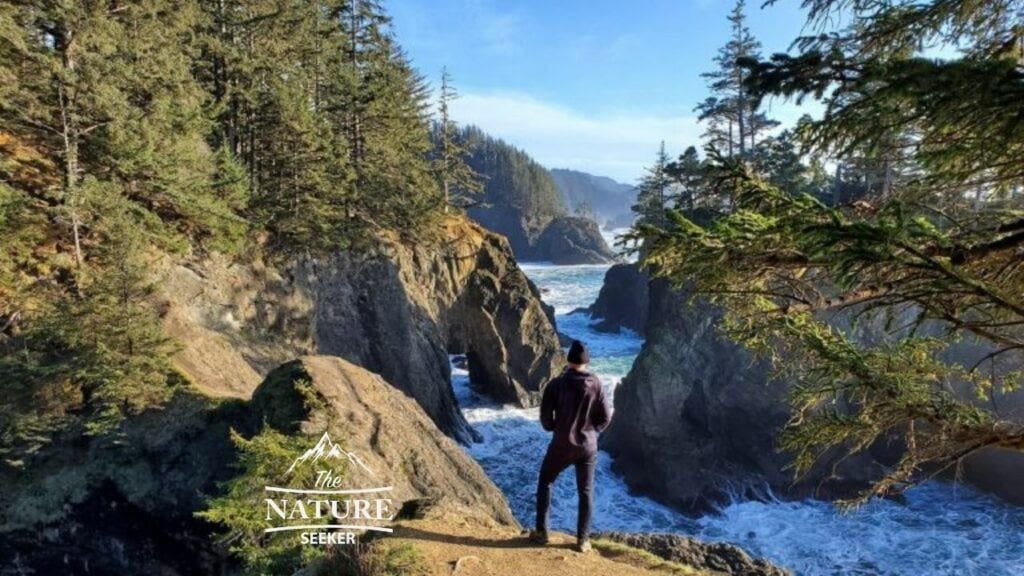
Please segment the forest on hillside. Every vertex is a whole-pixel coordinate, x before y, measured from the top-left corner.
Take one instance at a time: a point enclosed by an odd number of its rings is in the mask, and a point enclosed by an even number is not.
[[[447,112],[449,78],[440,96],[443,118],[430,118],[429,87],[398,46],[383,5],[375,0],[316,2],[163,0],[152,2],[0,2],[0,334],[0,370],[9,386],[0,413],[0,451],[7,462],[20,464],[59,435],[97,434],[115,427],[122,418],[165,400],[176,378],[168,360],[176,345],[162,335],[152,303],[152,270],[164,253],[179,256],[217,251],[238,257],[262,254],[273,257],[358,247],[385,229],[410,237],[431,233],[432,224],[474,186],[465,176],[464,151],[450,146],[455,131]]]

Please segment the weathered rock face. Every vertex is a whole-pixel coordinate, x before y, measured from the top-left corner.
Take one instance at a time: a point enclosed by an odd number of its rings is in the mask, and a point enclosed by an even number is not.
[[[716,574],[735,576],[790,576],[792,572],[776,566],[764,559],[754,559],[741,549],[733,545],[722,543],[706,543],[687,537],[671,534],[638,534],[610,532],[596,534],[595,537],[614,541],[647,551],[664,559]]]
[[[615,254],[608,246],[596,222],[587,218],[563,215],[554,217],[540,225],[528,222],[512,208],[492,208],[485,211],[470,211],[474,219],[487,229],[506,236],[517,259],[524,261],[540,261],[566,265],[607,263],[615,261]]]
[[[213,400],[188,389],[182,389],[163,408],[150,410],[128,420],[116,435],[91,438],[55,439],[53,445],[34,459],[25,471],[0,466],[0,480],[6,489],[0,492],[0,556],[6,569],[18,564],[28,574],[192,574],[221,573],[225,558],[217,553],[211,527],[197,520],[192,514],[205,506],[203,498],[229,477],[236,454],[229,434],[231,428],[247,434],[250,420],[243,402],[229,399]]]
[[[641,335],[645,335],[649,305],[649,275],[641,270],[638,263],[623,263],[611,266],[606,273],[598,297],[588,310],[592,317],[601,319],[595,326],[598,331],[617,332],[622,328],[627,328]]]
[[[1024,505],[1024,452],[989,447],[966,457],[960,465],[947,474],[957,480],[964,480],[983,490],[1015,504]],[[998,349],[992,345],[984,346],[969,337],[952,343],[947,349],[945,359],[968,368],[976,366],[990,374],[1003,374],[1023,369],[1021,358],[1008,354],[995,357],[989,356]],[[964,388],[959,391],[963,398],[983,404],[986,409],[992,410],[1005,420],[1024,423],[1024,389],[1008,390],[997,384],[983,399],[979,399],[974,389]],[[941,337],[943,333],[937,328],[934,335]]]
[[[720,313],[709,305],[688,306],[683,295],[659,280],[652,282],[647,339],[633,367],[615,393],[616,416],[603,438],[603,445],[614,457],[614,468],[622,473],[631,487],[681,509],[698,512],[725,498],[726,489],[760,489],[766,482],[779,495],[832,497],[852,493],[881,471],[877,458],[888,459],[885,450],[848,458],[832,472],[827,463],[795,484],[788,468],[791,458],[776,450],[776,436],[789,417],[786,384],[768,378],[768,366],[720,334],[716,328]]]
[[[382,375],[390,383],[414,398],[445,433],[466,441],[473,436],[458,409],[450,384],[449,352],[465,352],[470,359],[471,380],[483,393],[525,406],[535,403],[538,388],[561,368],[557,336],[535,289],[518,268],[504,239],[461,218],[451,218],[437,241],[412,245],[384,236],[372,252],[342,252],[323,259],[304,258],[276,268],[258,264],[242,266],[213,258],[189,267],[170,266],[165,282],[167,297],[166,328],[185,345],[177,360],[181,369],[213,394],[246,398],[271,367],[301,354],[318,353],[339,356]]]
[[[478,511],[505,525],[518,526],[505,498],[476,462],[450,438],[441,433],[420,406],[377,375],[339,358],[326,356],[308,356],[286,364],[271,372],[253,394],[252,405],[255,418],[288,433],[302,432],[310,436],[311,446],[320,434],[329,429],[344,442],[346,449],[356,453],[374,475],[360,479],[395,487],[389,494],[396,500],[396,510],[405,502],[424,498]],[[313,409],[308,406],[306,393],[296,388],[299,381],[310,384],[320,404]],[[357,475],[360,471],[353,467],[348,472]]]
[[[408,500],[426,498],[466,510],[502,525],[518,526],[502,494],[473,459],[438,429],[417,403],[375,374],[336,357],[305,357],[274,370],[252,395],[252,400],[210,399],[189,388],[182,389],[166,406],[130,418],[116,438],[97,438],[60,444],[26,472],[13,473],[6,467],[0,469],[0,481],[7,488],[0,493],[0,558],[15,559],[25,573],[98,574],[150,574],[179,575],[224,573],[228,560],[216,544],[215,528],[194,516],[205,507],[207,498],[220,492],[220,484],[235,473],[236,448],[230,438],[231,429],[249,437],[265,423],[287,432],[323,432],[328,423],[347,449],[357,453],[379,480],[393,486],[396,508]],[[309,383],[320,401],[312,411],[294,385],[298,377]]]
[[[531,259],[551,262],[557,264],[573,265],[578,264],[598,264],[614,261],[615,255],[608,247],[596,223],[591,219],[569,216],[562,216],[553,220],[536,239],[530,252]]]

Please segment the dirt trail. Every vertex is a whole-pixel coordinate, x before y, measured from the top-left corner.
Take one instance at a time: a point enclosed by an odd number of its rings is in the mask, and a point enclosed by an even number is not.
[[[433,576],[649,576],[654,574],[707,575],[711,574],[675,564],[667,563],[640,551],[613,544],[596,542],[594,552],[582,554],[572,549],[576,539],[569,535],[554,533],[550,544],[542,547],[531,544],[517,529],[499,526],[486,526],[476,521],[452,515],[447,515],[443,518],[402,522],[394,526],[396,532],[387,538],[388,544],[410,544],[418,551]]]

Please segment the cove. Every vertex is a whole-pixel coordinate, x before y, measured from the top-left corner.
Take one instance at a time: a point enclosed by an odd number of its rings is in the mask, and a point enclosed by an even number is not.
[[[698,518],[688,517],[643,496],[631,494],[623,479],[611,470],[611,457],[600,453],[595,486],[594,529],[640,532],[670,532],[739,545],[755,556],[762,556],[801,575],[1016,576],[1024,573],[1024,509],[1007,504],[964,485],[931,482],[908,492],[905,503],[875,501],[853,512],[843,514],[826,501],[778,501],[767,491],[761,500],[735,500],[712,513]],[[506,495],[518,519],[525,525],[532,525],[536,475],[548,438],[537,421],[537,410],[498,405],[475,394],[469,387],[467,372],[453,369],[453,386],[466,419],[484,439],[466,448]],[[629,369],[643,342],[634,334],[600,334],[591,328],[592,320],[585,314],[567,314],[573,310],[590,304],[597,297],[607,266],[561,266],[523,264],[522,269],[544,291],[543,300],[555,307],[559,331],[590,344],[593,371],[600,375],[610,394]],[[551,522],[554,529],[571,532],[575,527],[576,502],[572,474],[564,474],[554,486]]]

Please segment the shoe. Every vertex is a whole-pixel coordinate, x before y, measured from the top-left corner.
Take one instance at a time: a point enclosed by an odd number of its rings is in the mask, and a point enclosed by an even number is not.
[[[576,546],[576,550],[581,553],[590,553],[592,550],[592,546],[589,537],[578,542]]]
[[[547,545],[550,541],[549,535],[547,531],[543,531],[531,530],[528,537],[530,542],[539,545]]]

